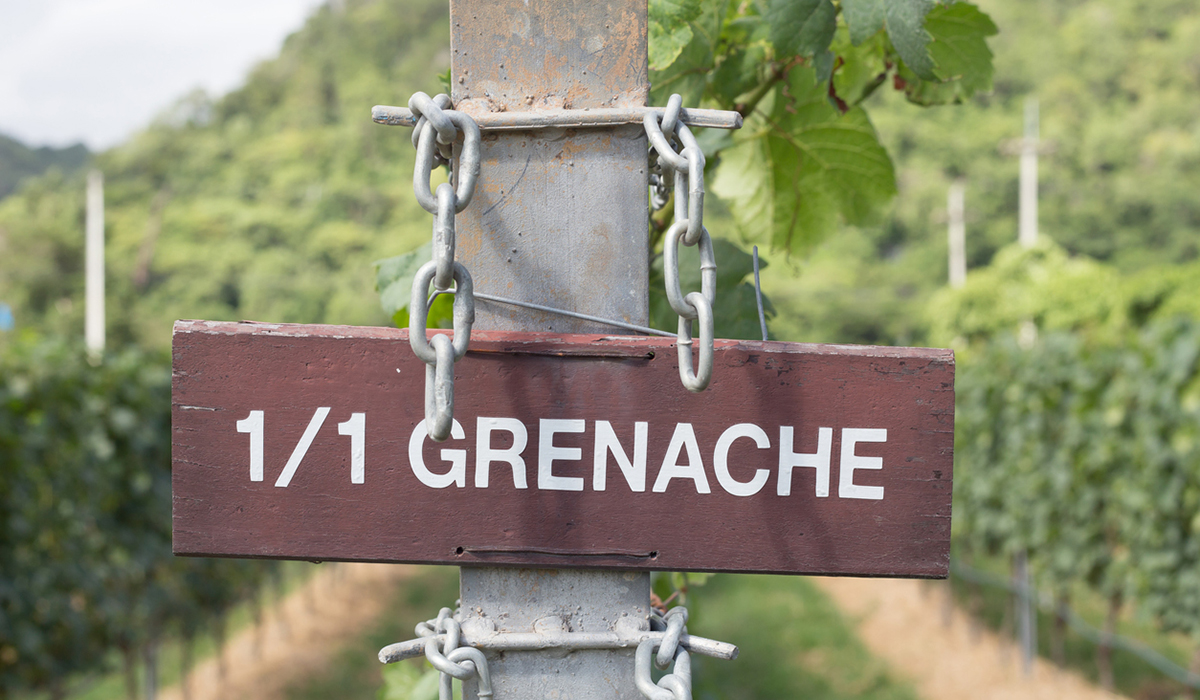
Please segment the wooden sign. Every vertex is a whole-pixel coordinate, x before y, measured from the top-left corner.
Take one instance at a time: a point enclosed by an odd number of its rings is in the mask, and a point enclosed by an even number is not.
[[[717,340],[713,381],[706,391],[693,395],[680,385],[674,341],[661,338],[492,332],[474,332],[468,354],[456,365],[453,437],[439,445],[427,439],[424,423],[425,366],[411,352],[404,329],[180,321],[174,331],[173,448],[174,547],[176,554],[422,563],[925,577],[946,576],[949,556],[954,402],[952,352],[943,350]]]

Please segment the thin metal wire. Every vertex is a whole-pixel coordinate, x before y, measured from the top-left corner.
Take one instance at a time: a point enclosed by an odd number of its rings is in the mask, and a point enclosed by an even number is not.
[[[760,283],[758,246],[756,244],[753,248],[753,267],[756,299],[758,316],[760,323],[762,338],[763,342],[768,340],[768,331],[765,319],[764,308]]]
[[[646,334],[673,338],[677,338],[677,334],[653,328],[595,316],[546,306],[534,303],[514,300],[475,291],[473,296],[478,299],[546,312],[573,318],[599,323]],[[453,294],[455,289],[435,291],[429,298],[429,304],[441,294]]]

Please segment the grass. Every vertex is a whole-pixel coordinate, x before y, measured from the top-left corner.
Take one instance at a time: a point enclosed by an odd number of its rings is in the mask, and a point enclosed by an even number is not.
[[[341,700],[375,700],[382,683],[382,666],[377,659],[378,650],[388,644],[413,638],[416,623],[434,616],[441,607],[452,606],[458,595],[457,570],[449,567],[424,567],[400,586],[393,600],[386,608],[387,614],[338,651],[328,673],[300,681],[288,689],[287,700],[327,700],[332,697]]]
[[[756,575],[718,575],[689,595],[689,632],[738,644],[741,653],[735,661],[723,661],[695,656],[695,699],[700,700],[737,700],[795,698],[830,700],[916,700],[914,689],[890,675],[885,663],[872,656],[860,642],[850,624],[831,601],[806,578]]]
[[[1119,649],[1113,649],[1111,658],[1116,692],[1140,700],[1170,700],[1187,697],[1185,686],[1169,678],[1135,654]],[[955,597],[962,609],[971,610],[979,621],[990,629],[1011,634],[1013,628],[1012,597],[1003,589],[975,584],[956,578],[951,580]],[[1150,620],[1127,605],[1118,622],[1116,633],[1136,640],[1155,650],[1183,668],[1187,668],[1192,651],[1187,636],[1163,632]],[[1067,629],[1064,641],[1064,666],[1078,673],[1093,683],[1100,684],[1096,660],[1097,644]],[[1078,585],[1071,592],[1070,605],[1074,612],[1095,628],[1102,629],[1108,605],[1101,596]],[[1052,661],[1052,639],[1055,616],[1051,610],[1037,610],[1037,635],[1039,656]],[[1001,576],[1008,576],[1006,563],[998,557],[971,561],[973,567]]]

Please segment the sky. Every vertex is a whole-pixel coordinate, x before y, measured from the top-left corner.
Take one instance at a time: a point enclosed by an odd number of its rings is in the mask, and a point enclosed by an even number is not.
[[[237,87],[255,64],[276,54],[284,39],[298,28],[322,0],[0,0],[0,132],[32,146],[64,146],[82,142],[95,151],[117,145],[196,87],[217,96]]]

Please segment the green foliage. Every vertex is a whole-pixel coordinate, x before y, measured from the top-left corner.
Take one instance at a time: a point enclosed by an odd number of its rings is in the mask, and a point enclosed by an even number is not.
[[[712,190],[727,201],[744,238],[793,253],[806,253],[845,223],[861,225],[877,221],[897,191],[892,163],[861,103],[892,75],[905,85],[914,101],[923,104],[957,101],[990,87],[991,62],[984,38],[996,31],[986,16],[971,4],[936,5],[930,0],[831,2],[827,0],[777,0],[762,4],[708,0],[689,3],[651,3],[651,25],[662,28],[651,39],[653,102],[662,104],[670,93],[681,93],[686,104],[738,110],[746,117],[746,127],[732,138],[717,137],[706,140],[706,153],[718,164]]]
[[[440,673],[435,669],[429,668],[423,659],[390,664],[383,671],[384,684],[378,695],[378,700],[438,700]],[[461,699],[461,684],[454,684],[454,699]]]
[[[373,104],[403,104],[414,90],[438,91],[438,75],[446,68],[446,4],[432,0],[351,1],[321,8],[286,42],[279,57],[256,67],[243,87],[215,101],[201,94],[191,95],[130,141],[95,158],[106,179],[108,336],[112,343],[165,348],[173,318],[247,319],[368,325],[387,323],[374,291],[372,261],[411,249],[428,237],[429,220],[411,193],[412,150],[406,130],[372,124],[368,115]],[[83,176],[57,174],[36,179],[0,203],[0,297],[12,306],[19,326],[58,334],[77,333],[82,324]]]
[[[867,87],[866,110],[895,167],[898,194],[878,225],[848,228],[819,244],[806,259],[777,259],[762,283],[781,311],[772,330],[782,338],[820,342],[870,342],[890,344],[941,344],[954,338],[928,326],[937,317],[926,313],[932,296],[946,284],[946,199],[948,186],[957,181],[965,184],[968,281],[1017,238],[1018,164],[1014,149],[1022,134],[1025,99],[1035,96],[1040,102],[1042,153],[1039,164],[1039,235],[1055,242],[1069,254],[1106,263],[1131,285],[1130,272],[1164,276],[1161,284],[1174,288],[1176,274],[1168,266],[1194,262],[1200,253],[1198,201],[1190,184],[1200,180],[1200,136],[1193,116],[1200,112],[1195,70],[1200,23],[1194,4],[1170,0],[1003,0],[979,0],[975,3],[1003,32],[984,40],[986,24],[969,45],[994,53],[994,91],[962,98],[959,106],[913,111],[910,100],[922,97],[909,83],[898,84],[892,70],[878,90],[871,86],[880,75],[865,58],[840,67],[833,79],[837,95],[852,107]],[[851,50],[884,56],[883,30],[855,45],[840,28],[832,50],[840,56]],[[938,12],[965,12],[969,4],[936,5],[925,21],[937,55]],[[1148,307],[1158,308],[1152,279],[1139,284]],[[1172,292],[1165,303],[1195,309],[1195,302]],[[852,3],[843,2],[843,16],[848,19]]]
[[[1088,344],[1077,334],[1054,332],[1023,346],[1007,336],[976,352],[959,376],[956,445],[956,534],[968,545],[992,554],[1028,550],[1031,565],[1045,584],[1064,592],[1081,583],[1105,594],[1123,594],[1166,627],[1200,637],[1200,523],[1200,474],[1195,470],[1200,447],[1200,321],[1154,320],[1131,342],[1122,345]]]
[[[649,5],[648,32],[650,69],[657,70],[670,66],[692,39],[693,33],[689,23],[700,15],[700,3],[693,0],[650,0]]]
[[[297,674],[289,684],[286,694],[287,700],[326,700],[330,698],[351,698],[362,699],[376,697],[380,700],[438,700],[438,675],[423,658],[381,666],[377,658],[378,650],[383,646],[412,637],[414,626],[425,619],[441,605],[453,601],[458,594],[458,571],[452,567],[412,567],[411,574],[397,584],[385,607],[386,614],[381,615],[336,653],[331,663],[318,672]],[[462,697],[456,688],[455,698]]]
[[[736,640],[741,654],[732,662],[693,655],[695,697],[716,700],[802,698],[821,698],[827,700],[907,700],[917,696],[909,685],[891,676],[884,661],[872,658],[856,636],[852,621],[842,617],[837,608],[808,578],[758,575],[719,575],[708,582],[697,599],[688,603],[693,616],[688,626],[691,633],[711,638]]]
[[[409,323],[409,305],[411,298],[413,280],[420,268],[432,258],[432,241],[409,253],[377,261],[376,288],[380,295],[380,302],[384,312],[388,314],[397,327],[406,328]],[[454,297],[448,293],[439,296],[430,304],[427,319],[427,328],[453,328],[452,306]]]
[[[765,17],[769,30],[770,41],[781,56],[791,56],[812,57],[824,54],[828,49],[837,25],[837,10],[830,0],[773,0],[768,6]]]
[[[1111,266],[1084,257],[1068,255],[1064,248],[1046,239],[1030,250],[1014,244],[998,252],[992,264],[971,274],[961,290],[944,289],[933,296],[929,312],[932,341],[965,349],[1003,334],[1018,334],[1026,323],[1042,331],[1078,331],[1094,341],[1117,344],[1151,322],[1179,317],[1200,318],[1200,263],[1149,267],[1134,274],[1124,274]]]
[[[811,69],[795,68],[790,72],[787,92],[776,95],[768,108],[750,118],[743,130],[734,137],[735,146],[724,153],[713,190],[727,201],[740,227],[756,231],[776,248],[799,251],[808,249],[837,228],[840,219],[849,223],[866,224],[896,192],[891,160],[877,139],[866,114],[859,107],[842,114],[827,98],[826,89],[817,83]]]
[[[1129,0],[980,0],[977,4],[992,21],[962,17],[988,31],[993,24],[1005,30],[986,41],[943,40],[969,57],[983,48],[994,53],[995,89],[991,95],[964,96],[956,109],[931,109],[914,118],[908,106],[912,96],[891,90],[878,90],[868,104],[871,118],[897,168],[900,193],[884,228],[870,234],[879,241],[876,260],[908,264],[914,285],[931,272],[926,263],[935,251],[944,262],[946,194],[949,185],[960,178],[966,186],[968,268],[983,267],[1017,236],[1018,166],[1013,147],[1022,134],[1025,99],[1038,98],[1043,152],[1039,165],[1039,235],[1052,239],[1069,252],[1108,262],[1123,271],[1194,260],[1200,253],[1196,229],[1200,207],[1189,184],[1200,179],[1200,136],[1194,126],[1200,103],[1194,69],[1200,38],[1200,19],[1193,4],[1170,0],[1137,1]],[[942,31],[937,13],[971,14],[963,2],[934,8],[925,26],[934,35]],[[937,283],[945,282],[944,267],[939,264]],[[935,39],[930,54],[941,52]]]
[[[37,148],[30,148],[16,140],[0,134],[0,199],[4,198],[17,189],[23,181],[42,174],[51,168],[55,168],[64,173],[69,173],[83,166],[91,155],[85,146],[78,144],[64,148],[41,147]]]
[[[109,356],[100,367],[88,365],[81,348],[20,338],[0,353],[0,571],[0,696],[25,688],[61,688],[69,675],[102,667],[111,647],[133,653],[172,630],[194,633],[257,587],[266,567],[247,562],[176,559],[171,552],[170,507],[170,367],[163,357],[132,352]]]

